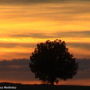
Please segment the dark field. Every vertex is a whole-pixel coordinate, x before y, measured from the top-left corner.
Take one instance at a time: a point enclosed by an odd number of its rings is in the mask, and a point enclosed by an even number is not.
[[[44,84],[40,85],[28,85],[22,84],[8,83],[0,83],[0,90],[15,90],[15,88],[18,90],[24,90],[22,89],[31,90],[90,90],[90,86],[81,86],[67,85],[61,85],[57,86],[45,85]]]

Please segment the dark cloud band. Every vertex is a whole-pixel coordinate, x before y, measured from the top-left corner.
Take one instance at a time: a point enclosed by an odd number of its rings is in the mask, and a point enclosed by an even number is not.
[[[23,82],[24,81],[28,81],[37,80],[34,78],[34,74],[32,73],[31,72],[29,66],[29,60],[27,59],[13,59],[15,60],[7,61],[9,60],[1,61],[0,62],[0,80],[6,80],[4,79],[8,80],[21,81]],[[90,68],[90,60],[82,59],[76,61],[79,63],[79,68],[78,73],[75,78],[76,79],[90,79],[90,71],[89,73],[90,69],[89,66]]]

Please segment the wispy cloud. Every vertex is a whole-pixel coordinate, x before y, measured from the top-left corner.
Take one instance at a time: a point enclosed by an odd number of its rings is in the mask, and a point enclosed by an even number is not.
[[[19,18],[41,18],[45,17],[44,18],[58,21],[62,20],[67,21],[71,20],[70,21],[76,20],[74,21],[79,20],[90,20],[89,15],[87,15],[88,14],[90,14],[90,8],[89,10],[90,6],[89,4],[90,2],[82,3],[78,3],[78,2],[76,3],[50,3],[46,4],[48,3],[37,4],[23,5],[19,6],[21,5],[8,6],[0,7],[0,11],[1,9],[0,13],[3,13],[0,15],[1,16],[3,17],[2,14],[6,17],[4,18],[11,18],[9,19],[16,18],[18,17]],[[12,0],[11,0],[11,1],[15,2]],[[45,1],[49,1],[47,0],[45,0]],[[42,1],[44,1],[42,0],[40,0]],[[87,16],[86,18],[86,14]]]
[[[84,49],[86,50],[90,50],[90,43],[68,43],[67,45],[71,47]]]
[[[61,2],[74,1],[90,1],[90,0],[0,0],[0,2],[5,3],[35,3],[48,2]]]
[[[53,35],[50,35],[46,33],[31,33],[27,34],[18,34],[14,35],[16,34],[11,35],[11,37],[26,37],[39,38],[53,38]]]
[[[65,37],[73,37],[71,38],[75,37],[79,37],[86,38],[86,37],[90,38],[90,31],[86,31],[88,30],[84,31],[78,31],[66,32],[58,32],[57,31],[56,36]]]
[[[86,37],[90,38],[90,31],[86,31],[88,30],[84,31],[74,31],[70,32],[72,31],[64,32],[60,32],[62,31],[58,32],[49,34],[51,33],[34,33],[24,34],[26,33],[22,34],[12,34],[11,37],[19,37],[17,38],[22,37],[26,37],[39,38],[58,38],[63,37],[61,38],[66,37],[73,37],[71,38],[75,37],[79,37],[86,38]]]
[[[0,48],[19,48],[17,47],[24,48],[35,48],[37,44],[38,43],[0,43]],[[68,42],[68,44],[66,41],[66,44],[70,47],[79,48],[83,49],[90,50],[90,43],[80,43],[76,42],[78,43],[70,42],[72,43]]]
[[[33,43],[0,43],[0,47],[5,48],[9,48],[22,47],[27,48],[31,48],[35,47],[35,44]]]

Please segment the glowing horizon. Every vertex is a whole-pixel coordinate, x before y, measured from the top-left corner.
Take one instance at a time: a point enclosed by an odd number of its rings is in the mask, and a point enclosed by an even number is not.
[[[62,81],[62,79],[60,83],[60,80],[57,84],[55,83],[53,84],[58,85],[75,85],[86,86],[90,86],[90,80],[85,80],[81,79],[83,80],[72,80]],[[19,81],[11,80],[12,81],[8,80],[0,80],[1,83],[7,82],[8,83],[12,83],[23,84],[27,84],[34,85],[47,84],[47,82],[39,81],[25,81],[21,82],[23,81]],[[88,83],[83,83],[86,81]],[[19,83],[17,83],[17,82],[18,82]]]

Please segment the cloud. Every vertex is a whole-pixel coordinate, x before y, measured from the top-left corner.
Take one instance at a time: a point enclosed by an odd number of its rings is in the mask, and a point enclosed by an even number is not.
[[[79,68],[78,73],[76,76],[77,79],[90,79],[90,59],[80,59],[78,60],[77,60],[79,64]]]
[[[8,69],[10,71],[14,71],[12,70],[17,71],[28,71],[27,64],[28,66],[28,60],[24,59],[21,60],[20,58],[19,60],[17,59],[18,60],[14,59],[10,61],[4,60],[5,61],[0,61],[0,70],[1,72],[4,71],[8,72]]]
[[[14,81],[12,80],[17,81],[19,80],[22,81],[27,80],[25,81],[34,80],[34,76],[33,73],[31,73],[29,66],[29,60],[25,59],[15,59],[11,61],[5,61],[7,60],[1,61],[0,62],[0,80],[11,80]]]
[[[74,1],[88,1],[89,3],[90,0],[0,0],[1,3],[40,3],[45,2],[43,3],[50,2],[61,2]]]
[[[64,6],[61,2],[60,4],[58,3],[59,4],[53,3],[55,4],[49,4],[48,7],[46,3],[46,7],[43,3],[42,5],[37,5],[33,7],[32,5],[32,7],[28,6],[27,8],[18,8],[17,12],[16,10],[15,12],[15,9],[12,10],[12,13],[15,13],[16,12],[17,14],[18,17],[24,17],[24,18],[28,17],[31,18],[29,17],[33,18],[37,18],[35,17],[39,18],[37,17],[41,18],[45,17],[46,18],[59,21],[62,20],[66,21],[71,20],[79,20],[77,19],[82,20],[90,20],[89,18],[85,16],[85,14],[89,14],[90,12],[90,8],[89,10],[90,7],[88,3],[84,3],[86,4],[82,3],[81,4],[79,3],[80,4],[76,3],[69,3],[65,4],[64,2]],[[83,16],[84,14],[84,18],[79,16]],[[33,12],[29,11],[32,10],[33,10]],[[10,17],[10,15],[7,16]],[[22,13],[25,12],[24,14]],[[16,17],[16,14],[15,15]]]
[[[14,34],[10,36],[12,37],[19,37],[17,38],[22,37],[26,37],[39,38],[54,38],[67,37],[90,37],[90,31],[74,31],[70,32],[58,32],[50,34],[48,33],[36,33],[22,34]]]
[[[0,43],[0,47],[6,48],[10,48],[21,47],[27,48],[31,48],[35,47],[35,44],[33,43]]]
[[[40,43],[38,42],[36,43],[0,43],[0,51],[1,57],[0,58],[2,59],[6,59],[19,58],[23,58],[21,57],[25,58],[29,58],[35,47],[36,47],[37,43]],[[66,42],[66,46],[69,48],[70,52],[72,52],[73,55],[75,55],[75,57],[80,58],[85,58],[83,57],[88,58],[90,58],[90,43],[88,42],[84,43],[86,42]],[[78,51],[79,49],[79,53]],[[47,39],[48,41],[48,38]]]
[[[78,31],[66,32],[58,32],[57,31],[56,36],[63,37],[73,37],[71,38],[76,37],[83,37],[81,38],[86,37],[84,38],[89,37],[90,39],[90,31],[86,31],[88,30],[84,31]]]
[[[35,79],[34,74],[30,71],[29,64],[29,60],[27,59],[14,59],[10,61],[6,60],[2,61],[0,61],[0,80],[17,81],[17,82],[20,81],[22,82],[27,81],[33,81],[38,79]],[[79,69],[77,74],[74,79],[90,79],[90,60],[86,59],[88,60],[84,59],[80,59],[76,61],[79,63]]]
[[[0,2],[5,3],[34,3],[47,2],[54,2],[65,1],[63,0],[0,0]]]
[[[71,47],[80,48],[88,50],[90,50],[90,43],[67,43],[67,45]]]
[[[53,36],[54,35],[50,35],[46,33],[31,33],[27,34],[18,34],[14,35],[16,34],[12,35],[10,36],[12,37],[26,37],[39,38],[52,38]]]
[[[9,37],[14,38],[27,38],[25,39],[30,38],[36,39],[34,38],[39,39],[47,39],[48,40],[50,38],[83,38],[81,39],[86,38],[90,38],[90,31],[74,31],[70,32],[58,32],[50,34],[48,33],[36,33],[22,34],[13,34]],[[0,43],[0,47],[9,48],[19,47],[30,48],[34,48],[35,47],[37,43],[31,43],[27,42],[29,43]],[[87,43],[75,42],[71,43],[73,42],[68,42],[67,45],[71,47],[84,49],[89,50],[90,50],[90,44],[88,41]]]

